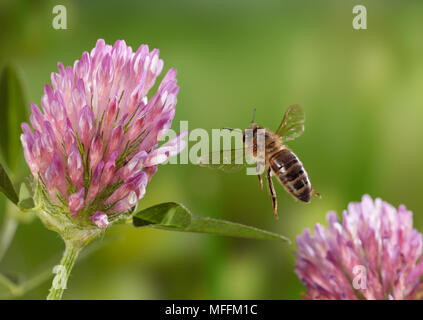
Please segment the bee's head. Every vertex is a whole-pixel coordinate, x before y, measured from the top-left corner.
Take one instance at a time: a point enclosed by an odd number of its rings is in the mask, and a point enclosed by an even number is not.
[[[250,126],[246,129],[251,130],[251,132],[256,132],[256,130],[260,127],[255,123],[254,122],[256,109],[254,107],[253,114]],[[245,142],[245,133],[244,131],[243,142]]]
[[[254,130],[259,128],[259,126],[255,123],[253,121],[253,124],[252,122],[248,128],[249,129]]]
[[[246,135],[250,135],[250,138],[252,134],[253,138],[256,134],[257,130],[261,128],[261,127],[256,124],[257,123],[252,122],[249,127],[245,130],[244,129],[243,136],[243,143],[245,143],[246,139]]]

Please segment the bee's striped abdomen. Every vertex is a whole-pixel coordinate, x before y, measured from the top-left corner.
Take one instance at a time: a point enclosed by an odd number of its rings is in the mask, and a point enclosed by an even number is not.
[[[277,152],[269,159],[269,163],[272,170],[286,189],[289,192],[296,198],[307,203],[311,200],[312,188],[307,174],[302,164],[293,152],[286,148],[284,148]]]

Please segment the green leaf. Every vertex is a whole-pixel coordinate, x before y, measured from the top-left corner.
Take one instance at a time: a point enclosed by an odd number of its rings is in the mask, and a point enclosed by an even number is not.
[[[167,203],[163,203],[143,210],[135,214],[133,221],[134,225],[137,227],[152,225],[160,226],[170,228],[183,229],[188,227],[191,223],[191,215],[187,209],[181,205],[173,202],[169,202]]]
[[[189,226],[185,231],[202,233],[206,233],[224,236],[229,236],[263,240],[280,240],[290,242],[289,239],[281,235],[254,227],[250,226],[243,225],[239,223],[232,222],[224,220],[210,218],[194,217],[191,222]]]
[[[10,200],[14,203],[17,204],[19,199],[18,198],[17,194],[10,179],[2,165],[0,163],[0,192],[2,193]]]
[[[233,222],[217,219],[197,217],[193,216],[183,205],[172,202],[168,202],[145,209],[137,213],[133,217],[133,223],[135,227],[150,227],[174,231],[202,233],[224,236],[240,237],[253,239],[268,240],[274,240],[285,241],[291,243],[289,239],[281,235],[267,231]]]
[[[27,120],[27,107],[21,82],[14,68],[8,65],[3,70],[0,76],[0,118],[2,122],[0,126],[0,154],[7,168],[13,172],[17,172],[18,165],[22,158],[22,148],[20,140],[21,128],[21,123]]]
[[[18,205],[20,208],[27,209],[31,209],[35,207],[34,201],[30,192],[26,184],[24,183],[22,183],[20,189],[19,196],[19,200]]]

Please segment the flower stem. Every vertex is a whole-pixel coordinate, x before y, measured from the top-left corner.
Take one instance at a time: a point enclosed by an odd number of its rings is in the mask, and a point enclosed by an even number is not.
[[[8,290],[12,295],[13,296],[20,296],[22,292],[21,288],[4,275],[2,274],[0,274],[0,284],[8,289]]]
[[[68,240],[69,241],[65,241],[65,249],[60,265],[54,266],[53,271],[56,275],[53,280],[47,300],[60,300],[66,287],[69,276],[76,260],[78,255],[82,248],[73,242]]]
[[[0,261],[1,261],[8,249],[15,234],[18,224],[18,223],[17,219],[13,216],[11,214],[7,213],[5,216],[0,235]]]

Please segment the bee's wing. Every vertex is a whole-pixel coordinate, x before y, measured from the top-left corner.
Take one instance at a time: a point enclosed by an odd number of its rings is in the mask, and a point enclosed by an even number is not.
[[[227,172],[234,172],[238,171],[242,169],[247,165],[246,161],[244,157],[244,147],[239,149],[223,150],[207,153],[199,158],[197,164],[201,166],[206,167],[217,169]]]
[[[276,131],[277,134],[282,137],[283,141],[288,141],[293,140],[300,136],[304,131],[305,114],[301,106],[297,104],[290,106],[285,113],[281,123]]]

